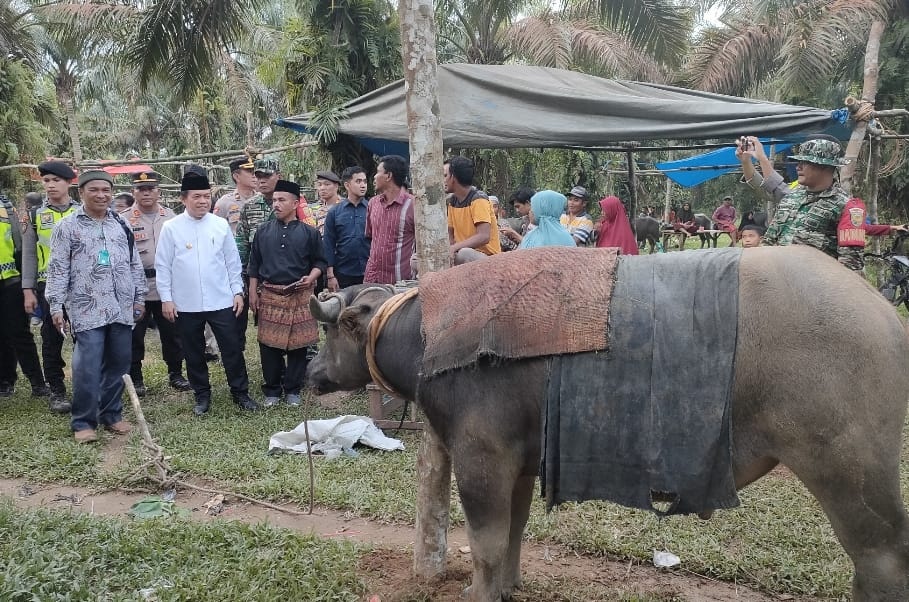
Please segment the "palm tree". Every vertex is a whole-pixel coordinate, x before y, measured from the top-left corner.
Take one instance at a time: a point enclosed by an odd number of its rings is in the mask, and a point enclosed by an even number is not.
[[[887,20],[893,5],[892,0],[810,0],[797,2],[790,0],[734,0],[722,2],[715,0],[702,5],[724,8],[718,25],[707,25],[699,30],[684,69],[684,80],[694,88],[727,94],[746,95],[762,88],[774,91],[770,99],[781,101],[803,102],[846,75],[846,65],[863,51],[872,22],[876,19]]]
[[[446,62],[458,61],[482,64],[500,64],[512,61],[523,61],[538,65],[580,70],[596,74],[660,81],[665,80],[668,69],[676,65],[686,45],[691,22],[690,11],[682,4],[668,0],[563,0],[556,9],[548,2],[494,0],[443,0],[438,7],[440,59]]]

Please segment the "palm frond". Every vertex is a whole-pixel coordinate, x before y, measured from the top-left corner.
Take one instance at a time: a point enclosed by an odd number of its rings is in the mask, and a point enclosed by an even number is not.
[[[569,32],[565,30],[561,21],[551,12],[546,11],[538,15],[528,16],[515,23],[507,30],[506,35],[509,45],[518,55],[523,55],[536,65],[561,68],[569,68],[572,60],[572,41]]]
[[[610,30],[626,34],[633,43],[651,53],[658,61],[671,65],[677,64],[687,48],[695,13],[687,6],[671,0],[563,0],[564,11],[568,17],[596,22]]]
[[[705,27],[698,35],[686,62],[683,72],[687,84],[696,89],[732,95],[743,95],[747,89],[766,78],[779,65],[778,56],[782,41],[780,31],[755,23],[746,16],[722,27]]]

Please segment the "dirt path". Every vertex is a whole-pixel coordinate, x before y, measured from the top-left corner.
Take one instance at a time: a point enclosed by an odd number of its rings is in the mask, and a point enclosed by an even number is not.
[[[383,524],[325,508],[319,508],[310,516],[294,516],[229,498],[220,515],[210,517],[202,506],[211,496],[189,490],[178,493],[176,504],[193,512],[191,516],[199,521],[238,520],[250,523],[264,523],[326,538],[343,538],[372,545],[375,549],[363,557],[359,570],[376,600],[383,602],[394,600],[459,600],[460,592],[469,582],[471,568],[467,537],[463,528],[454,528],[449,534],[449,570],[444,577],[427,584],[415,580],[411,574],[414,529],[406,525]],[[579,555],[561,546],[526,542],[523,547],[522,568],[525,581],[544,586],[559,583],[557,590],[572,591],[571,583],[582,588],[592,583],[610,587],[616,586],[639,595],[695,602],[793,600],[811,600],[789,596],[774,596],[683,572],[662,571],[650,566]],[[68,509],[104,516],[125,516],[131,506],[146,494],[117,491],[96,492],[80,487],[28,483],[20,479],[0,479],[0,493],[24,508]],[[120,450],[109,450],[104,464],[111,466],[117,463]],[[518,600],[530,599],[517,595]]]

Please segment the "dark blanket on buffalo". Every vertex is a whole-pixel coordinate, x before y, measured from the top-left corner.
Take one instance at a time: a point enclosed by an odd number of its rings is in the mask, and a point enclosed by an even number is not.
[[[431,377],[453,369],[474,366],[481,357],[509,360],[606,349],[609,299],[612,292],[618,249],[589,249],[558,247],[544,247],[512,253],[505,253],[422,276],[419,287],[423,318],[422,329],[425,340],[422,373]]]
[[[739,505],[732,474],[730,408],[737,326],[740,249],[682,252],[620,259],[609,311],[609,347],[608,352],[553,356],[545,409],[541,481],[548,508],[566,501],[599,499],[667,514],[694,513]],[[653,507],[659,501],[670,501],[669,509]]]

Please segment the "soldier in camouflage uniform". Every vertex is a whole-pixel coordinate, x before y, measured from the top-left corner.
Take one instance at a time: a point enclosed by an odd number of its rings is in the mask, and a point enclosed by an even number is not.
[[[274,213],[271,206],[275,186],[280,176],[280,169],[276,159],[267,158],[255,160],[254,165],[254,172],[258,181],[259,189],[258,193],[247,201],[241,209],[238,224],[234,235],[241,261],[245,293],[243,309],[237,319],[240,337],[241,349],[245,350],[249,308],[248,297],[248,281],[247,268],[251,246],[258,228],[263,223],[274,218]]]
[[[845,164],[840,144],[834,139],[821,136],[810,138],[799,146],[798,154],[788,157],[797,162],[798,185],[792,188],[784,182],[782,176],[776,172],[761,143],[756,137],[748,136],[737,141],[736,155],[742,164],[743,172],[742,181],[755,190],[761,190],[770,195],[779,203],[777,211],[764,236],[763,245],[808,244],[835,258],[843,265],[853,270],[861,270],[863,266],[864,233],[852,235],[861,229],[864,222],[864,207],[847,206],[851,197],[839,184],[836,178],[836,168]],[[757,159],[762,173],[755,171],[752,159]]]

